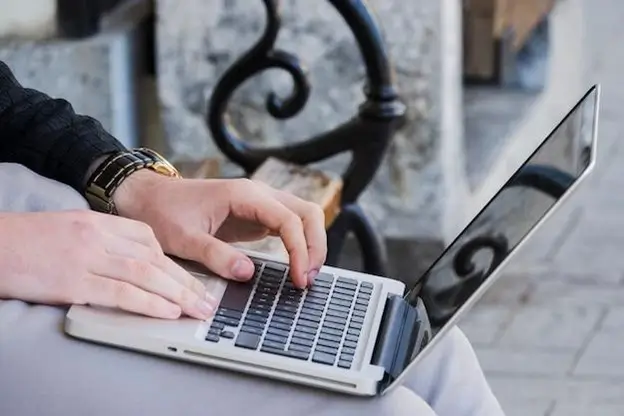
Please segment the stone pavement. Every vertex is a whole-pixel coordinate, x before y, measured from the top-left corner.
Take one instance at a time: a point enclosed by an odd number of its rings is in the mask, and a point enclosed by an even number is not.
[[[584,51],[586,58],[587,83],[600,82],[602,86],[598,164],[594,174],[556,215],[535,236],[530,248],[526,248],[512,263],[501,278],[460,325],[474,344],[488,378],[508,415],[537,416],[624,415],[624,267],[624,143],[621,136],[624,129],[624,85],[621,75],[624,71],[624,3],[620,0],[585,0],[584,13],[586,28]],[[566,110],[561,108],[561,114],[553,116],[553,123]]]

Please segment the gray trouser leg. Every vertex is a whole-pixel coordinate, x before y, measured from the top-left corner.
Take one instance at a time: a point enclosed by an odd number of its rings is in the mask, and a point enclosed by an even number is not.
[[[469,344],[458,329],[452,331],[413,373],[406,384],[381,398],[372,400],[348,397],[243,375],[78,341],[64,335],[62,328],[66,308],[35,305],[6,300],[0,302],[0,416],[74,415],[81,416],[151,416],[170,415],[201,416],[210,415],[240,416],[251,413],[257,416],[316,415],[459,416],[497,416],[502,414],[485,381]],[[0,164],[0,211],[47,211],[88,208],[82,197],[67,187],[40,177],[19,166]],[[435,414],[428,402],[439,411]]]

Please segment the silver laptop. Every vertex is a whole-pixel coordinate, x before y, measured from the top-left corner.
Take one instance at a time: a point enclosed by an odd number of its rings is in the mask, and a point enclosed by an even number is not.
[[[76,338],[163,356],[355,395],[371,396],[384,394],[400,383],[409,369],[420,361],[499,276],[502,268],[517,249],[590,172],[595,164],[599,87],[594,86],[514,174],[415,284],[409,288],[399,280],[374,276],[338,268],[324,267],[312,287],[306,290],[296,289],[289,280],[287,263],[258,253],[248,253],[256,265],[256,275],[250,283],[227,282],[193,263],[182,263],[220,297],[220,305],[214,318],[204,321],[187,318],[172,321],[149,318],[111,309],[73,305],[66,317],[65,331]]]

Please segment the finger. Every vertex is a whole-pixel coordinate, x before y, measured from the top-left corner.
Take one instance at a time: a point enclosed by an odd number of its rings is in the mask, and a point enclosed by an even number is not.
[[[116,236],[109,236],[110,240],[106,241],[107,251],[109,254],[133,258],[149,262],[183,285],[197,294],[201,298],[215,299],[211,295],[207,294],[205,287],[201,282],[186,270],[164,254],[160,248],[151,248],[129,240],[125,240]]]
[[[131,240],[149,247],[161,249],[161,246],[156,237],[153,230],[148,224],[139,221],[112,215],[102,214],[96,217],[98,222],[102,225],[107,232],[111,234]]]
[[[84,299],[88,304],[119,309],[130,312],[157,318],[168,319],[176,319],[180,317],[182,311],[180,307],[155,294],[146,291],[126,282],[119,281],[98,276],[92,276],[86,279]]]
[[[231,205],[232,214],[236,217],[262,224],[270,230],[275,232],[280,236],[289,255],[290,261],[291,276],[295,285],[301,288],[307,287],[308,282],[307,275],[309,263],[306,241],[301,218],[285,206],[269,193],[261,191],[260,187],[248,180],[240,181],[236,188],[232,190]]]
[[[297,214],[302,219],[308,252],[309,261],[308,274],[309,284],[312,284],[314,278],[322,266],[325,262],[327,254],[327,239],[325,227],[325,215],[322,209],[316,204],[305,201],[292,194],[277,189],[271,188],[263,184],[267,188],[267,192],[273,193],[277,200]]]
[[[242,281],[247,281],[253,277],[254,271],[254,266],[252,262],[248,257],[232,246],[206,233],[199,233],[194,235],[188,235],[183,238],[185,242],[183,248],[185,258],[186,257],[200,262],[216,274],[225,278]]]
[[[209,302],[205,296],[201,297],[153,264],[147,261],[136,258],[112,254],[104,257],[105,265],[96,272],[100,276],[125,282],[139,288],[157,295],[181,307],[183,312],[192,317],[203,320],[210,318],[216,309],[216,301]]]

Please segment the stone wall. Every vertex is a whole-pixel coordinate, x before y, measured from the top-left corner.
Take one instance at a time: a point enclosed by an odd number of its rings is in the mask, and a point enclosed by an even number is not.
[[[442,159],[453,152],[442,153],[449,143],[441,130],[444,74],[449,82],[460,84],[459,62],[456,69],[444,72],[442,59],[445,52],[441,44],[441,5],[446,3],[459,10],[459,1],[417,0],[373,0],[368,2],[374,9],[385,36],[396,69],[400,92],[408,106],[408,123],[395,138],[375,182],[363,197],[365,207],[388,236],[401,237],[439,238],[442,232],[443,200],[458,181],[444,177],[448,174]],[[204,120],[211,91],[225,69],[257,40],[264,27],[265,12],[261,0],[185,0],[183,4],[175,0],[157,0],[158,80],[168,152],[173,159],[194,159],[206,156],[221,156],[212,141]],[[292,0],[283,2],[283,26],[276,46],[301,57],[308,66],[312,88],[310,102],[300,114],[285,122],[272,119],[263,106],[266,96],[271,90],[286,96],[290,87],[290,80],[286,73],[271,71],[253,79],[237,92],[230,108],[233,121],[241,134],[251,142],[261,145],[298,141],[329,129],[354,115],[363,98],[364,69],[352,33],[328,1]],[[460,125],[459,102],[455,102],[445,115],[450,124]],[[339,172],[344,165],[342,157],[322,165]],[[446,28],[448,37],[458,36],[461,29],[457,25]],[[229,165],[224,170],[224,174],[239,173]],[[449,139],[459,144],[460,135]],[[456,40],[450,47],[458,47]]]

